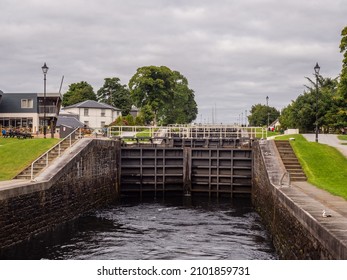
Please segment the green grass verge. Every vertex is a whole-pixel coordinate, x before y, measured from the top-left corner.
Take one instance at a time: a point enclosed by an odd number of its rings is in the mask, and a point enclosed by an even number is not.
[[[287,135],[278,137],[276,139],[280,140],[284,139],[295,138],[295,141],[291,141],[291,144],[307,176],[310,183],[333,194],[347,199],[347,186],[346,182],[347,174],[347,159],[335,148],[327,145],[314,142],[309,142],[301,135]]]
[[[137,137],[150,137],[151,135],[150,131],[148,128],[147,130],[143,130],[143,131],[137,133],[136,136]]]
[[[58,139],[22,139],[4,138],[0,138],[0,180],[10,180],[26,167],[34,160],[50,148],[60,140]]]
[[[346,141],[347,139],[347,135],[339,135],[338,138],[339,140],[343,140]]]

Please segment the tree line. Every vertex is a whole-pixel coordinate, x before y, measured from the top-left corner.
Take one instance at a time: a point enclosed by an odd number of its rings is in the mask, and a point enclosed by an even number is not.
[[[127,85],[121,84],[119,77],[105,78],[103,86],[95,93],[93,87],[85,81],[71,84],[63,97],[62,103],[63,107],[69,106],[87,100],[93,100],[105,103],[122,110],[122,117],[115,122],[118,124],[136,124],[140,125],[155,124],[166,125],[172,123],[189,123],[196,119],[198,111],[195,97],[194,90],[190,89],[187,78],[177,71],[174,71],[165,66],[145,66],[138,69]],[[134,120],[130,114],[131,109],[134,104],[140,110],[139,114]]]
[[[343,131],[347,126],[347,25],[341,32],[340,52],[343,54],[342,69],[340,74],[337,78],[325,77],[321,75],[317,75],[317,82],[306,76],[307,84],[303,93],[294,100],[280,112],[274,108],[259,104],[253,105],[248,118],[250,125],[266,126],[268,116],[271,124],[278,117],[283,129],[292,128],[298,128],[302,132],[311,132],[315,130],[316,122],[316,117],[319,129],[325,132],[334,132]],[[318,96],[317,93],[317,86],[318,88]]]

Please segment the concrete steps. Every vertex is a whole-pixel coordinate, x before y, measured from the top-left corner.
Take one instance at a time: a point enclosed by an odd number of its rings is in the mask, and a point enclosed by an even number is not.
[[[62,143],[58,146],[49,151],[48,155],[35,162],[33,169],[33,175],[35,176],[41,172],[44,169],[53,161],[65,152],[70,146],[70,140],[67,141]],[[14,179],[20,179],[31,180],[31,165],[29,165],[29,166],[17,175]],[[71,145],[78,140],[76,139],[71,141]]]
[[[281,157],[283,163],[286,169],[289,173],[292,181],[305,181],[308,179],[303,171],[301,166],[288,140],[278,140],[280,141],[275,141],[275,143]]]

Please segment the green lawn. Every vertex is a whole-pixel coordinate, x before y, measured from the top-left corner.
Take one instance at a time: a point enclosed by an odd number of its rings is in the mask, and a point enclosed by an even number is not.
[[[343,140],[346,141],[347,139],[347,135],[339,135],[338,138],[339,140]]]
[[[335,195],[337,195],[347,199],[347,159],[336,149],[327,145],[314,142],[309,142],[301,135],[291,135],[278,137],[275,139],[288,139],[292,137],[296,140],[291,142],[292,146],[308,178],[308,181],[319,188],[326,190]]]
[[[0,180],[10,180],[22,170],[26,167],[34,160],[42,154],[59,141],[59,139],[24,139],[4,138],[0,138]]]

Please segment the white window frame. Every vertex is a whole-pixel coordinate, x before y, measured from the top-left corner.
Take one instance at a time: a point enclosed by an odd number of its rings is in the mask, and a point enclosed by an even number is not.
[[[33,108],[33,99],[21,99],[21,108],[27,109],[29,108]]]

